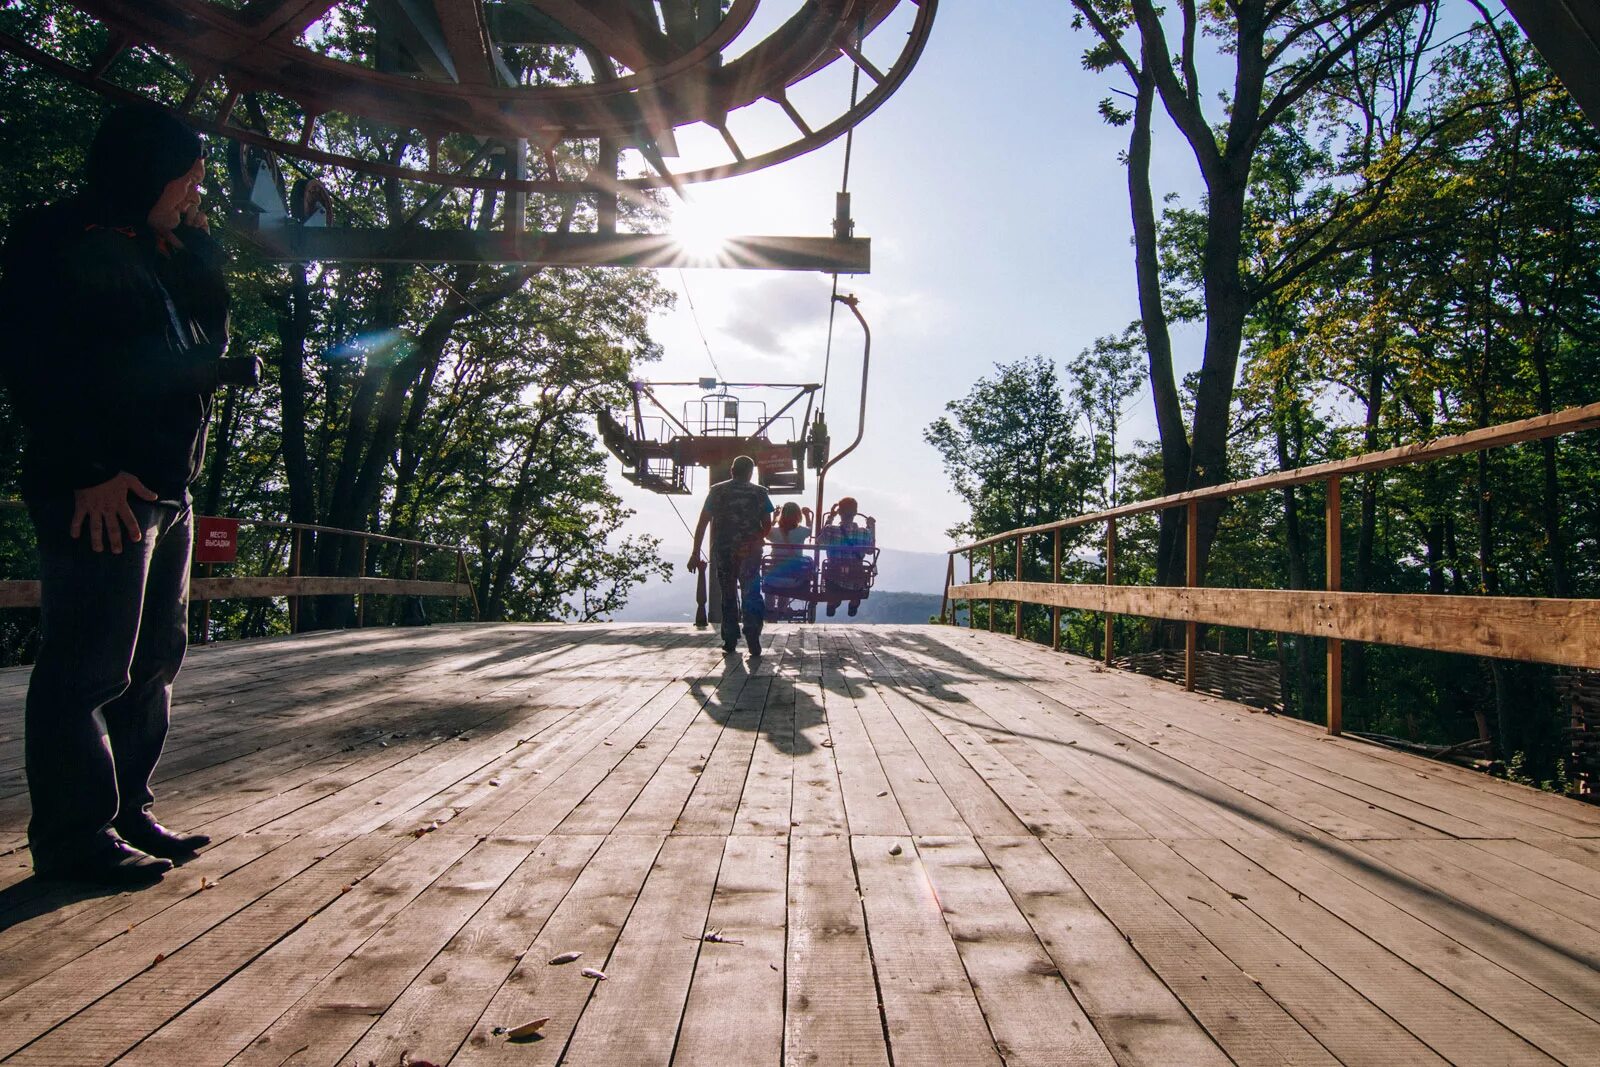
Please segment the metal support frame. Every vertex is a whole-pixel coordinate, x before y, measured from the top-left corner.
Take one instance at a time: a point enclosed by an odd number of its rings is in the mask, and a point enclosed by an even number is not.
[[[1112,587],[1115,583],[1116,519],[1108,519],[1105,547],[1105,584]],[[1111,666],[1114,656],[1115,618],[1114,613],[1106,612],[1104,622],[1104,636],[1103,659],[1106,666]]]
[[[679,239],[668,235],[600,233],[562,233],[465,230],[320,228],[287,223],[243,231],[266,260],[278,262],[450,263],[588,267],[601,266],[657,269],[710,268],[805,271],[845,274],[869,274],[871,267],[871,239],[781,236],[729,237],[715,253],[690,252]]]
[[[1020,534],[1015,541],[1014,581],[1025,581],[1023,574],[1023,538]],[[1023,633],[1022,606],[1020,601],[1014,604],[1013,636],[1020,639]]]
[[[1186,586],[1192,588],[1199,585],[1198,502],[1191,501],[1186,506],[1185,516],[1186,552]],[[1188,691],[1194,691],[1196,681],[1197,623],[1190,621],[1185,624],[1185,647],[1184,688]]]
[[[1336,475],[1327,481],[1325,508],[1326,534],[1326,589],[1330,592],[1339,592],[1342,582],[1342,549],[1341,482]],[[1326,663],[1327,679],[1326,727],[1330,735],[1342,734],[1342,640],[1330,637],[1327,641]]]
[[[1053,531],[1052,564],[1052,583],[1059,583],[1061,576],[1061,552],[1062,544],[1061,531]],[[1053,606],[1051,612],[1051,646],[1054,651],[1059,651],[1061,647],[1061,609],[1057,606]]]

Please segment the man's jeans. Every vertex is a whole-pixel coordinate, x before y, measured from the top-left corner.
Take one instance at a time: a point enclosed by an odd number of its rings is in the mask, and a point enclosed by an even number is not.
[[[25,757],[33,813],[28,832],[35,865],[67,862],[109,847],[113,824],[138,826],[152,806],[150,779],[161,753],[168,728],[171,688],[186,651],[191,521],[190,508],[129,500],[144,537],[137,543],[124,539],[122,553],[93,552],[87,528],[76,540],[69,533],[73,502],[67,498],[35,503],[29,510],[37,533],[41,570],[41,643],[31,677],[25,712]]]
[[[737,645],[742,610],[744,635],[752,646],[758,646],[764,618],[764,603],[761,585],[761,551],[759,547],[749,551],[714,551],[714,558],[721,599],[721,634],[724,647]]]

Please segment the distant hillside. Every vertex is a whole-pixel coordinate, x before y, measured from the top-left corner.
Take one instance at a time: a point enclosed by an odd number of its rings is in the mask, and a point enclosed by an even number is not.
[[[880,553],[879,576],[873,593],[862,605],[857,618],[849,619],[842,604],[834,621],[861,623],[921,623],[938,614],[947,557],[940,554],[885,549]],[[667,558],[674,563],[673,582],[654,580],[634,590],[626,606],[611,617],[616,621],[635,622],[692,622],[695,610],[693,577],[682,566],[688,554],[687,548],[667,549]]]

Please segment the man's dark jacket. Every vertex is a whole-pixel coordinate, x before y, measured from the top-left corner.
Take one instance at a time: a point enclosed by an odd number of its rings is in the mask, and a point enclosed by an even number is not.
[[[102,482],[122,471],[135,475],[164,501],[186,502],[187,488],[200,474],[212,396],[217,386],[218,360],[226,340],[228,303],[219,247],[203,232],[182,226],[175,235],[183,248],[167,245],[141,221],[119,226],[94,222],[94,213],[80,199],[36,211],[14,225],[5,250],[0,356],[14,404],[28,434],[22,477],[24,497],[42,501]]]

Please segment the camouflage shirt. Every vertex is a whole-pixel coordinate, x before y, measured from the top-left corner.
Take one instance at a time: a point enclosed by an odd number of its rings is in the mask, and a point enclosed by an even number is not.
[[[774,508],[766,489],[755,482],[731,479],[713,485],[708,492],[702,512],[712,520],[712,551],[718,553],[760,546],[763,536],[763,527]]]

